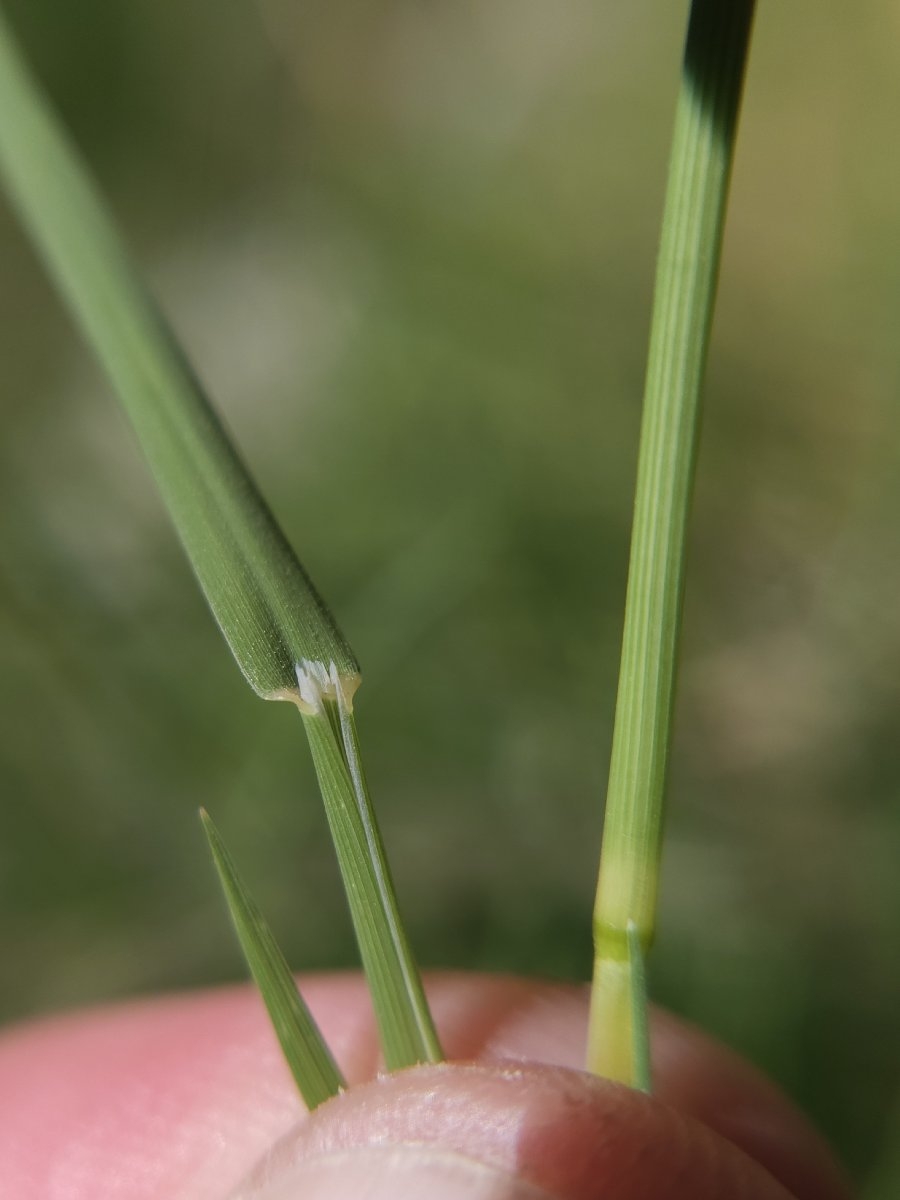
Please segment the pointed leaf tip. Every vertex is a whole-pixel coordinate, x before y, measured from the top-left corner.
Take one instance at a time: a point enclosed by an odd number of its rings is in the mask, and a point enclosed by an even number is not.
[[[249,968],[263,1000],[286,1060],[306,1104],[311,1110],[343,1090],[346,1084],[307,1006],[302,998],[290,969],[268,925],[243,883],[214,823],[205,809],[200,808],[200,816],[236,932]]]

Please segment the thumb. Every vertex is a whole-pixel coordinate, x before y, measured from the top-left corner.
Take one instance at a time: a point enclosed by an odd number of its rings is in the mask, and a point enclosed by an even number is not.
[[[323,1106],[279,1144],[231,1200],[465,1200],[666,1200],[788,1200],[789,1193],[762,1167],[709,1128],[650,1097],[576,1071],[555,1067],[498,1063],[417,1068],[359,1086]]]

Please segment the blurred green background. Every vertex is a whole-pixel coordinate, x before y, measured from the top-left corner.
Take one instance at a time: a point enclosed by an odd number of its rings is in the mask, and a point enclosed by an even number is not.
[[[587,978],[589,926],[613,704],[652,271],[686,4],[514,0],[426,5],[414,0],[185,0],[174,6],[142,0],[18,0],[7,9],[100,180],[165,306],[302,556],[353,641],[367,676],[358,707],[367,760],[411,933],[423,962]],[[751,63],[711,361],[695,518],[660,934],[652,965],[655,996],[725,1037],[775,1075],[829,1134],[873,1200],[900,1193],[900,737],[900,423],[897,313],[900,306],[900,20],[893,0],[802,0],[760,6]],[[255,700],[219,640],[109,390],[74,333],[5,206],[0,209],[0,537],[0,1015],[7,1019],[152,989],[189,986],[243,975],[195,815],[210,807],[297,968],[353,964],[352,937],[296,713]]]

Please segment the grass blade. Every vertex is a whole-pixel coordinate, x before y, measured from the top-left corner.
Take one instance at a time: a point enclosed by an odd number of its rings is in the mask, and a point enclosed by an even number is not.
[[[134,268],[91,181],[20,56],[0,12],[0,167],[9,191],[50,272],[107,371],[134,426],[208,602],[247,680],[263,698],[293,700],[303,713],[340,862],[389,1066],[403,1066],[441,1057],[417,971],[403,933],[384,853],[364,787],[354,740],[352,771],[344,733],[360,678],[356,658],[280,530]]]
[[[416,966],[398,912],[388,864],[363,773],[354,718],[337,679],[332,680],[337,702],[320,697],[316,713],[303,717],[352,916],[365,972],[369,982],[387,1068],[391,1069],[440,1060],[442,1053]],[[314,697],[316,683],[301,674],[301,690]]]
[[[686,537],[700,419],[700,395],[713,311],[730,172],[755,0],[693,0],[684,56],[658,262],[642,423],[623,643],[599,880],[594,916],[595,961],[587,1066],[598,1073],[631,1083],[637,1079],[631,1028],[636,986],[629,944],[630,922],[644,953],[651,943],[655,927],[664,791],[669,753],[686,552]]]
[[[651,1075],[648,997],[643,949],[635,923],[628,922],[627,935],[632,984],[631,991],[632,1008],[631,1015],[631,1037],[634,1087],[649,1094],[652,1090]]]
[[[286,1060],[310,1111],[345,1088],[346,1084],[315,1022],[299,992],[289,967],[269,927],[241,880],[217,829],[205,810],[201,810],[201,820],[228,905],[232,920],[246,960],[265,1004]]]
[[[7,188],[49,271],[109,375],[135,429],[206,598],[246,678],[261,697],[297,701],[295,664],[303,659],[337,665],[346,694],[351,695],[360,680],[355,657],[272,516],[155,305],[137,275],[99,195],[17,51],[5,19],[0,12],[0,166]]]

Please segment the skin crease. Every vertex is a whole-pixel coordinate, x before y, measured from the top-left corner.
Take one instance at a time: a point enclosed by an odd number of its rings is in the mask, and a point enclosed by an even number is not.
[[[429,978],[428,991],[447,1055],[460,1064],[418,1068],[375,1080],[379,1059],[365,985],[356,975],[313,976],[301,981],[304,993],[351,1085],[351,1090],[306,1118],[256,995],[246,986],[145,1001],[14,1027],[0,1037],[0,1196],[18,1200],[211,1200],[258,1195],[251,1186],[233,1191],[269,1151],[255,1180],[299,1172],[299,1185],[278,1195],[343,1198],[353,1153],[367,1180],[403,1175],[405,1146],[430,1146],[442,1156],[441,1171],[510,1172],[522,1181],[518,1189],[482,1193],[507,1197],[554,1196],[566,1200],[849,1200],[850,1188],[819,1136],[771,1083],[737,1057],[671,1016],[656,1012],[653,1024],[654,1097],[647,1097],[582,1073],[587,1013],[587,989],[510,978],[445,974]]]

